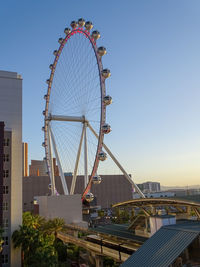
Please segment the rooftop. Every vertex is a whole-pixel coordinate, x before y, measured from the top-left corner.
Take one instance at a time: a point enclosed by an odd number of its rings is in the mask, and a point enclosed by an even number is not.
[[[120,267],[127,267],[131,266],[138,267],[167,267],[174,262],[175,259],[181,254],[184,249],[188,247],[191,243],[200,233],[200,222],[191,222],[187,222],[182,224],[178,224],[166,226],[163,227],[158,231],[149,239],[131,256]]]

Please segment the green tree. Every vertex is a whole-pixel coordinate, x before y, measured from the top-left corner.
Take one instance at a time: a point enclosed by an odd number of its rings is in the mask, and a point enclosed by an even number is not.
[[[43,226],[42,228],[45,234],[54,234],[56,238],[56,235],[58,232],[63,230],[65,223],[64,219],[60,218],[53,218],[55,219],[51,219],[47,221],[46,222]]]
[[[41,228],[46,222],[45,218],[42,217],[38,215],[34,215],[29,212],[24,212],[23,215],[23,225],[36,229]]]
[[[55,236],[50,230],[48,234],[42,230],[47,227],[48,221],[44,221],[46,220],[40,216],[35,216],[28,212],[23,214],[23,225],[18,227],[20,228],[15,231],[12,236],[14,247],[17,248],[21,247],[22,251],[22,259],[25,266],[54,266],[57,262],[57,252],[54,246]]]

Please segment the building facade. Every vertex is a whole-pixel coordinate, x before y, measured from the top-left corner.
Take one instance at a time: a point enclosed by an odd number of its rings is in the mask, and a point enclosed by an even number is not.
[[[122,175],[101,175],[102,179],[101,183],[97,185],[92,185],[91,191],[96,198],[96,203],[103,208],[110,208],[111,205],[116,203],[121,202],[132,199],[132,186],[126,178]],[[23,211],[33,211],[33,202],[35,196],[42,196],[49,195],[51,192],[48,186],[50,183],[50,178],[47,176],[31,176],[27,177],[24,177],[23,182]],[[84,176],[77,176],[77,181],[75,189],[75,194],[82,194],[84,185]],[[63,191],[61,182],[60,177],[56,176],[55,179],[56,188],[59,194],[63,194]],[[68,189],[71,187],[72,176],[65,176]]]
[[[21,266],[21,251],[13,249],[11,237],[13,232],[21,225],[22,221],[22,80],[21,76],[14,72],[0,71],[0,184],[1,182],[0,191],[0,221],[4,231],[3,236],[4,242],[2,254],[2,266]]]

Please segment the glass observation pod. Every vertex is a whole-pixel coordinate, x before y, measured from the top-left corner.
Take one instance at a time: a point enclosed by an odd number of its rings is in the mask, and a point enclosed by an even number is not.
[[[112,97],[108,95],[104,97],[103,100],[104,104],[106,105],[110,105],[112,102]]]
[[[93,31],[91,35],[92,37],[95,41],[99,39],[100,37],[100,33],[97,31]]]
[[[49,191],[50,190],[52,189],[52,185],[50,183],[48,186]]]
[[[76,21],[72,21],[70,25],[72,28],[72,29],[76,29],[78,25],[78,24]]]
[[[107,158],[107,154],[105,152],[101,151],[98,155],[98,159],[102,161],[106,160]]]
[[[85,23],[85,26],[86,30],[90,31],[93,27],[93,26],[92,22],[88,21]]]
[[[101,177],[99,175],[95,175],[97,176],[94,176],[92,182],[93,180],[93,184],[100,184],[101,182]]]
[[[105,134],[109,134],[107,133],[111,132],[111,126],[108,124],[104,124],[102,127],[102,132]]]
[[[69,28],[65,28],[64,32],[67,36],[71,31],[71,29]]]
[[[88,202],[92,202],[94,199],[94,195],[90,192],[85,195],[85,200]]]
[[[81,17],[78,21],[79,28],[80,27],[84,27],[85,23],[85,20],[82,18]]]
[[[97,51],[97,52],[100,57],[104,56],[107,52],[105,47],[102,46],[98,48]]]

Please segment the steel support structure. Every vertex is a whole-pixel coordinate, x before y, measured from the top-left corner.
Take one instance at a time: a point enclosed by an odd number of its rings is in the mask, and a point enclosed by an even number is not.
[[[88,180],[88,154],[87,139],[87,124],[88,123],[84,122],[84,129],[85,127],[84,134],[84,171],[85,169],[84,176],[84,188],[88,187],[87,186]]]
[[[82,144],[85,130],[85,127],[83,123],[83,125],[82,132],[79,145],[78,152],[77,154],[75,166],[73,176],[71,187],[70,192],[70,194],[74,194],[75,186],[76,182],[77,174],[78,167],[81,153]]]
[[[59,172],[61,179],[62,185],[64,192],[65,196],[66,195],[70,194],[68,192],[68,190],[64,174],[62,170],[62,168],[59,157],[57,150],[56,143],[54,137],[54,136],[51,130],[50,125],[49,126],[49,132],[51,137],[53,148],[55,153],[56,159],[58,166]]]
[[[122,166],[121,165],[117,159],[115,157],[107,146],[103,143],[103,147],[112,159],[122,172],[128,181],[132,184],[139,195],[143,198],[145,198],[145,196],[139,188],[133,181]],[[88,127],[98,140],[98,137],[99,139],[98,135],[92,127],[88,121]]]
[[[55,185],[54,169],[53,164],[52,149],[52,144],[50,143],[52,143],[49,125],[48,123],[48,131],[47,129],[48,133],[47,131],[48,140],[49,154],[50,171],[49,173],[51,184],[51,194],[54,195],[55,195],[56,192]]]

